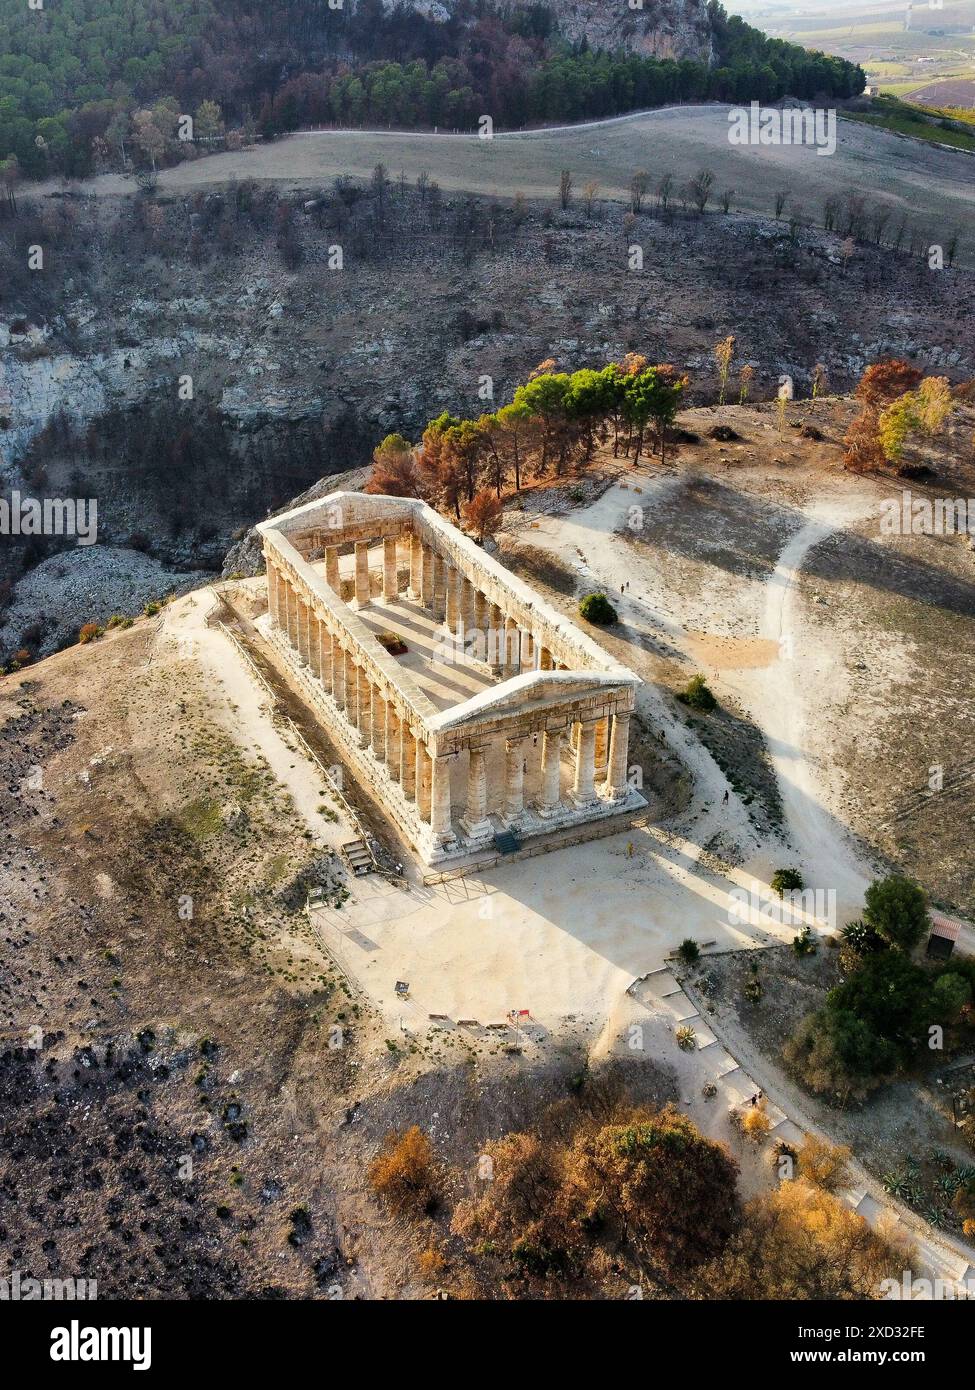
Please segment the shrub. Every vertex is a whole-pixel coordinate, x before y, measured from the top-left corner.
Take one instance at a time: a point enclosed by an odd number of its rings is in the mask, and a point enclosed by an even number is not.
[[[583,619],[595,625],[608,625],[616,623],[618,619],[617,611],[604,593],[598,592],[586,595],[579,603],[579,612]]]
[[[758,1145],[766,1140],[771,1130],[771,1122],[764,1103],[753,1106],[749,1106],[739,1113],[739,1126],[743,1137]]]
[[[106,625],[106,629],[129,629],[133,624],[133,618],[119,614],[113,614],[108,621]]]
[[[813,1185],[831,1192],[845,1185],[847,1178],[847,1167],[851,1156],[849,1148],[833,1144],[810,1133],[805,1139],[797,1155],[801,1176]]]
[[[368,1179],[373,1190],[396,1211],[411,1216],[427,1214],[436,1206],[438,1173],[430,1139],[417,1125],[402,1132],[392,1132],[386,1136],[379,1152],[368,1168]]]
[[[420,1252],[417,1261],[420,1274],[423,1279],[432,1281],[439,1277],[447,1268],[447,1261],[440,1249],[431,1243],[427,1248]]]
[[[859,956],[867,955],[887,948],[887,943],[868,922],[862,919],[856,919],[844,925],[841,934],[844,945]]]
[[[816,953],[816,944],[811,934],[811,930],[808,924],[803,924],[798,934],[793,938],[792,949],[797,956],[804,957]]]
[[[780,897],[784,896],[785,892],[802,891],[804,885],[804,881],[800,872],[793,868],[782,868],[775,871],[772,876],[770,886]]]
[[[148,601],[145,605],[143,610],[144,616],[149,617],[157,615],[160,611],[161,607],[160,603],[156,601]]]
[[[691,708],[703,712],[711,712],[717,707],[717,700],[706,683],[703,676],[699,674],[692,677],[684,691],[677,697],[685,704]]]
[[[961,975],[948,970],[935,981],[932,991],[932,1003],[935,1016],[940,1015],[947,1025],[955,1023],[972,997],[972,991],[968,981]]]
[[[682,1025],[677,1028],[675,1036],[679,1047],[685,1051],[690,1051],[695,1049],[696,1043],[696,1034],[694,1028],[689,1025]]]
[[[697,943],[691,938],[685,938],[678,949],[677,955],[683,963],[687,965],[692,965],[697,963],[700,958],[700,949]]]
[[[706,1298],[738,1300],[876,1299],[879,1281],[886,1276],[899,1279],[908,1255],[832,1195],[800,1179],[781,1183],[770,1193],[754,1200],[746,1210],[745,1219],[721,1256],[701,1272],[700,1286]]]
[[[103,630],[97,623],[90,622],[83,625],[79,631],[78,637],[79,643],[84,644],[89,643],[102,635]]]
[[[635,1112],[628,1118],[594,1131],[586,1129],[575,1139],[568,1161],[570,1187],[582,1209],[590,1209],[596,1200],[610,1223],[645,1257],[669,1270],[684,1270],[720,1253],[738,1221],[736,1188],[737,1166],[723,1146],[703,1136],[689,1118],[670,1106],[657,1113]]]
[[[868,924],[890,945],[904,951],[911,951],[929,930],[931,925],[924,891],[914,881],[899,875],[892,875],[886,879],[874,881],[866,891],[864,917]]]
[[[918,1049],[931,1016],[930,976],[900,953],[887,951],[866,957],[851,977],[830,991],[823,1007],[803,1020],[793,1037],[786,1042],[782,1051],[786,1061],[809,1089],[845,1100],[850,1095],[860,1098],[910,1062]]]

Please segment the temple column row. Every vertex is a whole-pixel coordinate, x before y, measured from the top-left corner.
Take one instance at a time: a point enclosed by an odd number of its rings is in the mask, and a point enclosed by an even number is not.
[[[453,837],[450,777],[452,755],[434,757],[404,714],[357,659],[353,646],[346,646],[286,573],[272,565],[268,571],[268,599],[271,622],[287,635],[296,656],[331,696],[357,734],[360,745],[370,749],[441,844]],[[574,761],[570,802],[579,809],[594,805],[598,794],[616,801],[627,796],[629,711],[594,719],[576,719],[570,727]],[[475,623],[501,621],[501,610],[428,547],[420,546],[417,576],[420,589],[436,590],[440,577],[451,614],[460,625],[469,614]],[[493,831],[488,811],[487,742],[468,748],[467,797],[461,825],[470,840],[489,839]],[[525,812],[526,735],[504,739],[503,818],[514,825]],[[542,735],[541,780],[533,808],[543,817],[554,817],[561,800],[561,766],[562,732],[545,730]],[[554,669],[552,653],[511,617],[504,620],[504,670],[517,670],[516,661],[537,661],[541,669]],[[392,594],[395,584],[396,541],[384,549],[383,584]],[[361,553],[356,545],[356,574],[361,593]]]
[[[409,538],[410,581],[408,595],[431,613],[436,620],[445,624],[452,636],[461,639],[472,631],[484,634],[484,658],[496,676],[507,678],[524,671],[536,669],[551,670],[556,666],[551,650],[529,629],[521,627],[515,618],[505,615],[480,588],[417,534],[412,532]],[[391,577],[395,541],[386,541],[384,545],[384,598],[393,593],[395,581]]]
[[[354,545],[354,587],[353,606],[357,608],[367,607],[371,598],[371,580],[369,564],[370,541],[356,541]],[[396,536],[383,536],[382,541],[382,601],[387,604],[395,603],[398,598],[398,573],[397,540]],[[339,545],[325,547],[325,582],[337,593],[341,592],[339,560]]]
[[[451,633],[459,638],[472,630],[486,634],[484,655],[494,674],[505,679],[529,669],[552,670],[556,665],[551,650],[512,617],[505,617],[501,609],[451,564],[413,533],[410,537],[410,593],[447,626]],[[289,580],[272,565],[268,574],[269,609],[273,623],[286,632],[304,663],[314,666],[311,650],[312,639],[305,604]],[[368,540],[354,543],[354,607],[363,608],[371,601]],[[383,537],[382,601],[393,604],[398,599],[397,538]],[[340,588],[338,546],[330,546],[325,549],[326,581],[337,593]],[[605,767],[607,732],[600,733],[597,766]]]

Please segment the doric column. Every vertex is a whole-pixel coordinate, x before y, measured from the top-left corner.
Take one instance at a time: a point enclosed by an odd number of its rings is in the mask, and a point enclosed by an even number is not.
[[[561,801],[561,752],[562,732],[546,730],[543,736],[542,759],[542,780],[540,793],[537,804],[538,812],[545,817],[552,817]]]
[[[433,562],[434,570],[434,589],[432,609],[434,618],[441,623],[446,620],[446,603],[447,563],[442,555],[435,553]]]
[[[446,596],[446,625],[451,635],[456,635],[460,627],[459,585],[462,577],[452,566],[448,565],[445,578]]]
[[[595,799],[594,781],[595,765],[595,721],[577,722],[576,756],[572,798],[576,805],[580,807],[590,806]]]
[[[326,582],[336,593],[340,593],[339,554],[339,547],[334,545],[326,547],[325,554],[325,574]]]
[[[298,618],[297,597],[295,589],[289,578],[286,582],[287,631],[289,642],[293,648],[297,648],[298,642]]]
[[[469,758],[466,812],[460,823],[468,839],[486,841],[493,838],[494,829],[487,815],[486,747],[476,746],[469,749]]]
[[[423,543],[421,561],[421,602],[424,609],[431,610],[433,606],[435,581],[435,553],[429,545]]]
[[[543,645],[540,648],[540,669],[545,670],[549,670],[553,669],[553,659],[551,651]]]
[[[279,568],[275,567],[276,583],[276,615],[277,627],[287,633],[287,584],[284,576]]]
[[[351,650],[345,650],[345,681],[344,685],[346,718],[355,730],[358,726],[358,669]]]
[[[378,760],[385,761],[386,713],[386,701],[378,685],[372,686],[371,715],[372,750]]]
[[[475,590],[474,613],[474,626],[477,636],[474,654],[478,660],[485,662],[489,660],[488,641],[489,611],[490,606],[485,594],[479,588]]]
[[[453,838],[451,811],[451,796],[450,781],[451,759],[443,756],[432,757],[431,798],[430,825],[436,840],[443,843]]]
[[[333,636],[323,621],[319,621],[319,674],[321,682],[326,693],[331,693],[333,686]]]
[[[306,598],[303,602],[304,608],[304,649],[303,656],[306,665],[313,670],[312,664],[315,653],[314,649],[317,643],[317,633],[315,629],[315,617],[313,607]]]
[[[400,715],[392,699],[386,701],[385,716],[385,757],[387,771],[392,780],[398,782],[401,775]]]
[[[497,605],[491,604],[489,613],[487,643],[487,660],[491,668],[491,674],[496,677],[500,677],[503,673],[505,662],[504,656],[505,632],[504,616],[501,609]]]
[[[505,620],[504,629],[504,650],[502,655],[503,667],[503,676],[507,679],[517,675],[519,671],[520,643],[518,626],[515,620],[510,617]]]
[[[278,607],[278,571],[271,561],[266,560],[266,570],[268,601],[268,612],[272,627],[280,626]]]
[[[516,823],[524,812],[524,738],[506,738],[505,743],[505,781],[503,818],[509,824]]]
[[[628,747],[630,716],[629,712],[617,712],[613,718],[610,739],[608,776],[605,787],[605,794],[610,798],[615,800],[624,799],[629,790],[628,779]]]
[[[400,764],[400,781],[404,795],[407,799],[411,800],[415,799],[417,756],[417,742],[408,723],[408,719],[404,717],[401,721]]]
[[[600,719],[596,724],[595,735],[594,765],[597,778],[601,772],[605,774],[607,767],[609,736],[609,716]]]
[[[355,545],[355,568],[354,607],[362,608],[368,605],[370,600],[369,548],[368,541],[357,541]]]
[[[417,602],[422,602],[422,538],[418,530],[414,530],[411,534],[410,541],[410,572],[409,587],[410,597]]]
[[[429,823],[431,810],[432,760],[422,739],[417,738],[415,742],[416,755],[415,760],[415,795],[417,810],[421,820]]]
[[[316,678],[321,679],[321,668],[320,631],[321,625],[313,606],[309,604],[309,636],[308,645],[309,649],[308,662],[311,672]]]
[[[461,585],[461,611],[462,631],[466,634],[475,628],[475,598],[476,592],[473,584],[467,578],[463,578]]]
[[[336,637],[332,638],[332,695],[341,711],[345,706],[345,687],[346,653]]]
[[[372,684],[365,666],[360,666],[357,673],[358,694],[357,709],[357,726],[360,737],[360,743],[364,746],[369,744],[372,707]]]
[[[383,538],[383,599],[386,604],[396,603],[398,596],[397,545],[395,536],[388,536]]]

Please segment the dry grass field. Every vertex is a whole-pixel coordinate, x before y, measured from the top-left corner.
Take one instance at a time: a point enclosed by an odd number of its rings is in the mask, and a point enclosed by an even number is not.
[[[625,202],[633,172],[645,168],[653,185],[669,171],[678,185],[706,166],[715,173],[715,191],[735,189],[734,208],[771,215],[776,190],[790,190],[794,203],[819,222],[824,198],[853,186],[868,200],[878,199],[935,231],[972,225],[975,215],[975,180],[968,156],[910,141],[849,122],[839,121],[837,151],[828,157],[807,146],[731,146],[727,105],[665,109],[561,130],[502,134],[493,139],[408,132],[324,132],[300,134],[244,151],[210,156],[162,172],[160,189],[177,194],[246,177],[295,187],[324,185],[342,173],[367,180],[376,164],[383,162],[394,177],[403,171],[411,181],[424,170],[444,188],[508,198],[519,192],[530,198],[554,199],[561,169],[570,169],[578,193],[591,181],[598,183],[598,198]],[[134,186],[114,175],[105,175],[88,185],[97,193],[116,194]]]

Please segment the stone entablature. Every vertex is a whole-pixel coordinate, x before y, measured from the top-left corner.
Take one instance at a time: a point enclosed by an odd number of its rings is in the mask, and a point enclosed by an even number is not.
[[[461,858],[492,843],[496,830],[510,827],[519,838],[643,808],[646,802],[628,782],[628,724],[639,679],[439,514],[420,500],[336,492],[260,525],[268,576],[269,634],[280,644],[324,717],[330,734],[427,864]],[[379,642],[359,613],[380,606],[403,609],[439,624],[436,664],[478,670],[488,686],[469,698],[439,709],[412,672]],[[351,601],[341,598],[340,551],[354,550]],[[381,545],[381,585],[376,597],[369,554]],[[454,814],[458,777],[464,772],[461,814]],[[408,566],[409,586],[400,594],[401,559]],[[526,774],[536,784],[533,796],[525,797]]]

